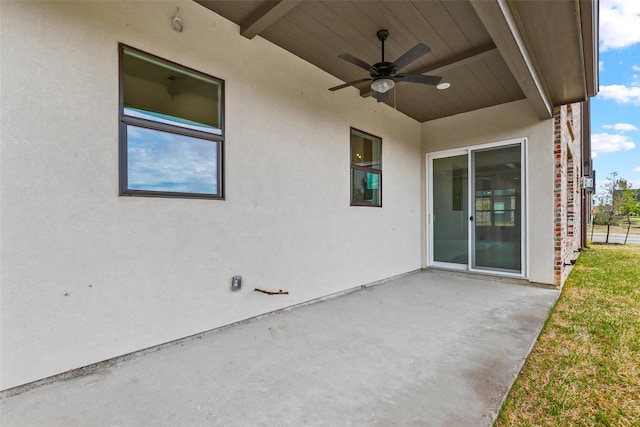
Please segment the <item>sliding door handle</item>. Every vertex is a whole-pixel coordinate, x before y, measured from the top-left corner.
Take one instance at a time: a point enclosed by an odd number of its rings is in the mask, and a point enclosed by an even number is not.
[[[473,216],[470,216],[469,219],[471,221],[473,221]]]

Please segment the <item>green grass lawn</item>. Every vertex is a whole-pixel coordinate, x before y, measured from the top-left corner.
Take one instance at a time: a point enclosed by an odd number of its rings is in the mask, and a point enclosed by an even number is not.
[[[640,426],[640,246],[602,246],[594,247],[581,254],[563,289],[562,293],[533,350],[505,402],[495,426]]]

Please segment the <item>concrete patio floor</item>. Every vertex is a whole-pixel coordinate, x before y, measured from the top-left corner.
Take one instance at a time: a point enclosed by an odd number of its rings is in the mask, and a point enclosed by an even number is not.
[[[560,291],[432,272],[420,272],[329,300],[296,308],[223,329],[126,360],[84,376],[53,383],[0,400],[0,424],[5,427],[51,426],[370,426],[490,426],[534,342]]]

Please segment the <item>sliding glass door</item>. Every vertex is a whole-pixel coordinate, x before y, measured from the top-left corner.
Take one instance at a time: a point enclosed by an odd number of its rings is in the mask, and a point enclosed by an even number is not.
[[[469,261],[468,192],[468,155],[463,155],[433,159],[433,212],[431,217],[434,222],[433,233],[433,261],[449,268],[459,268],[462,264],[465,268]]]
[[[490,271],[510,275],[524,275],[524,194],[523,141],[511,144],[463,150],[458,152],[430,155],[429,215],[430,255],[430,265],[447,268],[475,271]]]
[[[472,196],[474,211],[471,217],[473,244],[472,268],[493,270],[517,273],[522,272],[522,183],[521,146],[519,144],[502,148],[472,151],[472,165],[474,173]]]

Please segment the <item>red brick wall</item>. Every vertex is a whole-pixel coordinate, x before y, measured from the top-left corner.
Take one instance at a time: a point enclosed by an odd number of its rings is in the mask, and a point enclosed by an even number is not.
[[[577,252],[580,246],[581,237],[580,222],[581,207],[580,186],[579,180],[581,176],[581,138],[580,104],[572,104],[554,108],[554,284],[559,287],[563,284],[567,273],[567,264],[577,257]]]

